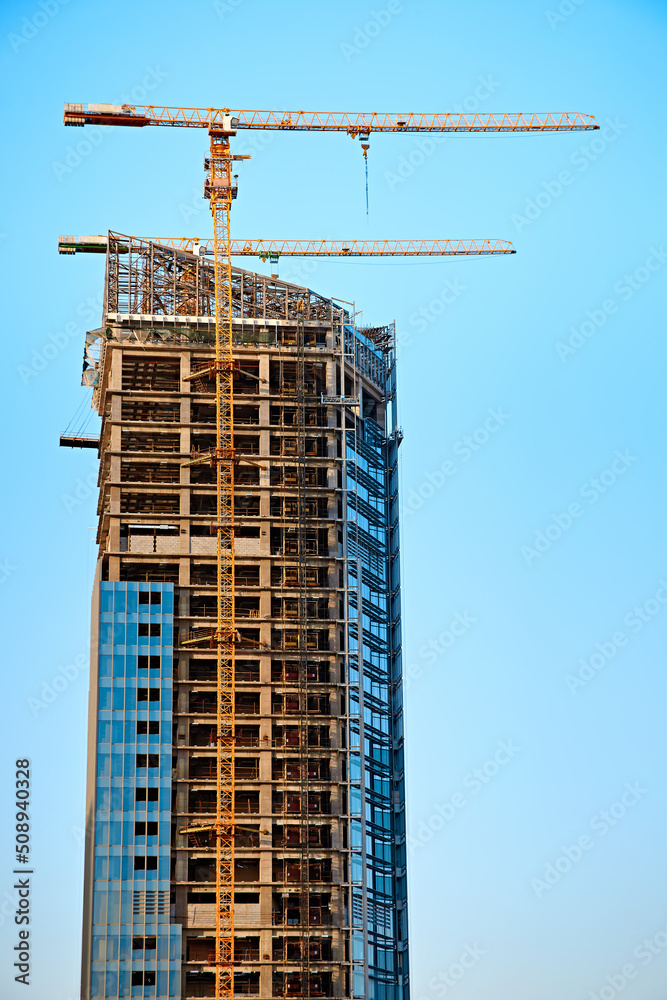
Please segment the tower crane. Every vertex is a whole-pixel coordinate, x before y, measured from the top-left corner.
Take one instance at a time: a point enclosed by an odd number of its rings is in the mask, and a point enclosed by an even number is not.
[[[216,841],[216,913],[215,1000],[234,1000],[234,646],[236,637],[234,603],[234,469],[232,319],[232,255],[265,252],[270,260],[290,252],[300,256],[322,255],[367,256],[399,254],[377,244],[375,252],[363,252],[363,244],[319,244],[319,250],[306,250],[310,243],[290,244],[267,241],[231,241],[230,212],[237,191],[236,178],[232,173],[232,162],[250,158],[231,152],[230,141],[240,129],[322,132],[338,131],[359,139],[366,163],[371,132],[411,133],[416,132],[520,133],[589,131],[599,128],[593,116],[578,113],[456,114],[296,112],[101,104],[65,104],[64,125],[75,126],[91,124],[133,127],[160,126],[207,128],[210,140],[210,156],[205,161],[206,178],[203,196],[209,199],[213,218],[213,238],[205,250],[213,255],[215,300],[215,354],[213,362],[193,374],[216,378],[216,449],[212,457],[216,470],[217,516],[217,625],[214,635],[218,668],[217,697],[217,782],[215,823],[183,832],[208,832]],[[437,255],[514,252],[496,241],[477,241],[482,246],[489,242],[489,250],[460,247]],[[304,981],[303,996],[309,996],[309,984]],[[410,257],[421,250],[401,254]]]

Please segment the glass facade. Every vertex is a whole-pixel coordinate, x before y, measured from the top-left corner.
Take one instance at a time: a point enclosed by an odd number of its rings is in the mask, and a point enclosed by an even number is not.
[[[395,423],[395,370],[390,358],[387,368],[382,353],[355,331],[355,363],[386,378],[386,398],[389,402],[386,434],[373,417],[357,418],[353,429],[345,431],[344,492],[344,542],[346,570],[350,796],[352,995],[369,1000],[397,1000],[408,996],[406,878],[401,662],[397,455],[399,440]],[[365,409],[362,395],[360,411]]]
[[[91,997],[97,1000],[138,997],[173,1000],[181,997],[181,926],[170,922],[170,874],[173,674],[173,585],[161,583],[100,583],[99,660],[97,755]]]

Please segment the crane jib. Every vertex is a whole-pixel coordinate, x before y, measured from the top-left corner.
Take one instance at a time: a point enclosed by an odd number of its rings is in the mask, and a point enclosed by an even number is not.
[[[231,111],[227,109],[196,109],[130,105],[92,104],[65,104],[64,124],[74,126],[97,124],[139,127],[150,125],[193,127],[233,131],[237,129],[257,129],[299,131],[341,131],[353,136],[366,136],[371,132],[540,132],[597,130],[599,126],[593,116],[580,113],[437,113],[433,114],[294,112],[272,111]]]
[[[325,241],[313,240],[253,240],[235,239],[230,241],[230,256],[258,257],[264,260],[281,256],[300,257],[410,257],[483,256],[516,253],[510,241],[498,239],[424,240]],[[133,245],[148,242],[198,257],[210,257],[213,253],[212,241],[206,238],[190,237],[158,237],[138,238],[118,235],[115,253],[127,254]],[[59,236],[58,249],[60,254],[89,253],[107,253],[108,237],[103,235],[85,236]]]

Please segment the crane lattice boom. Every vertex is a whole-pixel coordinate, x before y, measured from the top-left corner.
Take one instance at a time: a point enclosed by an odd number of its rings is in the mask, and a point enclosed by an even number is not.
[[[140,127],[150,125],[234,129],[254,129],[302,131],[337,131],[355,135],[373,132],[525,132],[586,131],[600,128],[593,116],[577,112],[565,113],[434,113],[369,113],[297,112],[275,111],[188,108],[130,105],[94,104],[65,104],[64,125],[102,124]]]
[[[427,241],[423,240],[324,241],[314,240],[231,240],[231,255],[273,258],[282,256],[311,257],[345,256],[350,257],[399,257],[483,256],[516,253],[510,241],[496,239]],[[104,235],[90,236],[60,236],[58,243],[59,254],[71,254],[79,252],[98,253],[106,252],[108,240]],[[194,237],[149,237],[148,242],[186,252],[193,252],[207,256],[213,254],[213,240]]]

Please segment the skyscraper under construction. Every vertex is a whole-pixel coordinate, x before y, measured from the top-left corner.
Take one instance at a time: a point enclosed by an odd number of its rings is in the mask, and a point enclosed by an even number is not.
[[[232,272],[234,387],[235,678],[234,683],[234,993],[265,998],[328,997],[409,1000],[398,512],[398,430],[393,326],[359,329],[352,306],[275,278],[235,268]],[[216,472],[206,458],[215,446],[215,385],[209,370],[215,337],[213,266],[196,244],[184,250],[112,234],[106,242],[106,280],[102,326],[86,335],[83,380],[101,417],[98,560],[93,599],[82,986],[83,1000],[141,997],[169,1000],[215,996],[215,845],[204,831],[216,808],[216,528]]]

